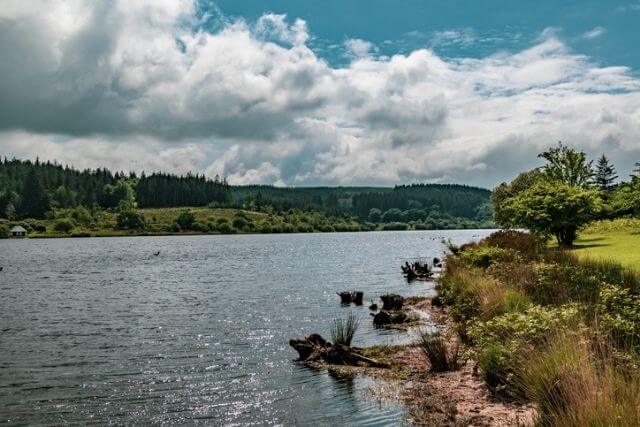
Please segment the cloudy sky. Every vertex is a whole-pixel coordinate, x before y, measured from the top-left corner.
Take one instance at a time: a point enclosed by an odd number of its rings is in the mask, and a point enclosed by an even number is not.
[[[625,176],[640,156],[640,0],[540,0],[535,2],[439,0],[327,0],[320,2],[289,0],[135,0],[3,0],[0,15],[0,156],[57,160],[80,168],[105,166],[117,170],[192,172],[224,175],[234,184],[260,183],[282,185],[391,185],[416,182],[455,182],[490,187],[538,164],[535,154],[561,140],[594,156],[606,153]]]

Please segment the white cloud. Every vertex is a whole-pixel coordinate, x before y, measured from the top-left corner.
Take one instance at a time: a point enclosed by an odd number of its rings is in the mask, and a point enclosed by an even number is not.
[[[362,58],[367,57],[376,52],[377,48],[370,42],[360,39],[347,39],[344,44],[347,50],[347,54],[352,57],[357,58]]]
[[[593,39],[597,38],[601,36],[605,33],[605,28],[600,26],[597,26],[593,28],[593,29],[582,34],[582,38],[587,39]]]
[[[48,1],[43,3],[8,0],[0,12],[0,153],[11,156],[55,159],[82,167],[106,166],[116,169],[184,171],[195,170],[228,176],[231,183],[324,184],[393,184],[424,180],[439,182],[453,181],[490,186],[536,164],[536,153],[559,139],[595,154],[607,152],[623,171],[640,158],[640,80],[624,67],[600,67],[585,56],[572,53],[554,31],[549,30],[530,48],[516,53],[503,52],[484,58],[443,59],[427,48],[391,57],[375,57],[376,47],[363,39],[346,41],[354,60],[339,69],[331,67],[307,46],[310,37],[306,22],[268,13],[255,22],[221,20],[215,33],[203,29],[203,21],[209,22],[216,16],[199,16],[192,0],[100,1]]]

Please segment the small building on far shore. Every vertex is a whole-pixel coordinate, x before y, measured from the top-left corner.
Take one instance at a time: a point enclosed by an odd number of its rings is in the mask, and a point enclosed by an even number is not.
[[[26,237],[27,233],[27,231],[24,227],[17,225],[19,226],[14,226],[10,231],[10,236],[13,237]]]

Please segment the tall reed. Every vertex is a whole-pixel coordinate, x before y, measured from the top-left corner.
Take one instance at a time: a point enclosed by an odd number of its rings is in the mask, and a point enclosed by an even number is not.
[[[341,319],[334,319],[331,329],[331,334],[333,343],[348,346],[350,346],[354,336],[359,326],[359,320],[355,314],[349,314],[345,320]]]

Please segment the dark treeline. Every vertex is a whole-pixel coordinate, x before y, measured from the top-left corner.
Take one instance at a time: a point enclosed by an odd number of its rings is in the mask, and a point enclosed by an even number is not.
[[[179,176],[161,173],[157,173],[147,176],[143,173],[138,180],[136,187],[136,196],[138,204],[142,207],[165,207],[188,206],[204,206],[211,203],[216,203],[220,205],[228,205],[231,201],[230,189],[225,180],[221,180],[216,176],[214,180],[209,179],[202,175],[193,175]]]
[[[202,175],[187,174],[181,176],[163,173],[143,174],[139,176],[133,173],[114,173],[106,169],[78,170],[52,162],[9,160],[5,158],[0,164],[0,217],[8,218],[41,217],[53,208],[70,208],[80,205],[90,208],[95,206],[106,209],[117,208],[123,200],[130,200],[134,195],[138,208],[205,206],[231,207],[254,210],[283,212],[293,209],[304,211],[320,211],[333,215],[356,216],[363,220],[370,219],[371,209],[379,209],[382,213],[392,209],[405,212],[419,210],[427,212],[435,210],[451,217],[478,219],[478,214],[489,204],[490,192],[483,189],[459,185],[417,184],[392,188],[370,187],[320,187],[282,188],[264,185],[230,186],[221,178],[210,179]]]
[[[180,176],[167,174],[142,175],[138,178],[135,174],[113,173],[106,169],[84,170],[82,171],[50,162],[11,160],[5,158],[0,164],[0,217],[10,218],[17,217],[40,217],[53,208],[68,208],[80,205],[88,207],[98,206],[107,209],[115,208],[127,196],[127,192],[133,190],[139,207],[201,206],[211,203],[228,204],[231,198],[229,187],[225,181],[217,178],[213,180],[197,175]]]
[[[371,209],[376,208],[385,211],[396,208],[402,210],[418,209],[438,207],[441,211],[454,216],[469,218],[473,218],[477,215],[479,207],[489,201],[491,194],[489,190],[461,185],[445,184],[414,184],[407,186],[398,186],[389,191],[381,192],[372,192],[356,195],[353,199],[353,209],[355,214],[363,218],[367,217]]]

